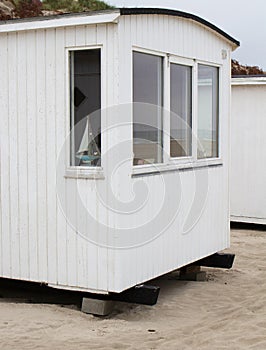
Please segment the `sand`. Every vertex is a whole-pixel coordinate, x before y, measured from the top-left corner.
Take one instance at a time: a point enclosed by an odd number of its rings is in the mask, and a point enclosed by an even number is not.
[[[156,281],[161,287],[161,291],[158,304],[152,307],[121,303],[117,304],[113,314],[107,318],[101,318],[81,313],[76,307],[53,305],[39,305],[0,299],[0,349],[128,349],[214,349],[247,349],[266,350],[266,344],[266,232],[241,230],[232,230],[231,251],[237,254],[233,270],[206,269],[208,278],[207,282],[187,282],[179,281],[172,275],[165,276]]]

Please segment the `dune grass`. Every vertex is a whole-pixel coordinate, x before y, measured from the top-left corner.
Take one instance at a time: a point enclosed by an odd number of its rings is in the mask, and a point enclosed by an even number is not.
[[[43,9],[46,10],[50,10],[54,11],[59,10],[63,10],[69,12],[95,11],[100,10],[113,9],[114,7],[108,4],[103,1],[95,0],[43,0]]]

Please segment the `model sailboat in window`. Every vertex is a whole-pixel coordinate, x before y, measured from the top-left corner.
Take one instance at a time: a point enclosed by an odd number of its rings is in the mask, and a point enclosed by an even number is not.
[[[86,118],[86,124],[83,136],[78,150],[76,154],[76,157],[80,160],[79,163],[80,166],[97,166],[100,159],[100,151],[94,136],[93,133],[90,121],[90,117],[89,114]]]

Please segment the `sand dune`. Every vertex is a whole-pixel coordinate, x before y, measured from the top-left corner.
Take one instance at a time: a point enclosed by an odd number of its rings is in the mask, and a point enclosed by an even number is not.
[[[231,251],[237,253],[234,268],[228,271],[216,269],[207,269],[208,282],[185,282],[177,280],[174,274],[164,276],[156,281],[161,287],[161,291],[158,304],[152,307],[126,304],[122,303],[117,304],[113,314],[106,318],[99,318],[81,313],[76,307],[63,307],[56,305],[39,305],[22,303],[0,298],[0,349],[134,349],[215,349],[247,349],[266,350],[266,232],[238,230],[232,230],[232,238]]]

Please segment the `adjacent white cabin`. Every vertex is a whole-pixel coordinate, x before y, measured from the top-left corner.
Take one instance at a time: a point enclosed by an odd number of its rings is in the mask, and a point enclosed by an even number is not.
[[[101,293],[119,292],[191,263],[228,247],[230,243],[229,228],[229,144],[231,51],[239,45],[237,41],[213,25],[194,15],[170,10],[138,8],[25,20],[16,20],[0,23],[0,74],[1,78],[0,101],[1,142],[0,173],[0,277],[41,282],[53,287]]]
[[[266,168],[265,164],[266,158],[265,154],[266,144],[266,76],[251,77],[247,76],[245,77],[236,77],[232,79],[232,127],[231,136],[232,140],[231,145],[232,150],[231,171],[231,221],[261,224],[266,224]]]

